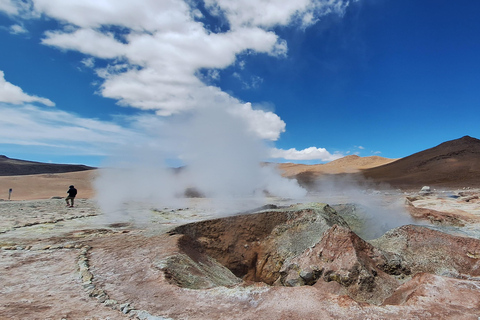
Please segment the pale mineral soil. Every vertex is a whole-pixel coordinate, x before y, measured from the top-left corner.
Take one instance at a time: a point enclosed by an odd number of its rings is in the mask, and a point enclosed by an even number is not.
[[[45,199],[41,200],[0,201],[0,284],[0,319],[110,319],[129,318],[120,311],[117,303],[110,305],[108,299],[101,300],[92,293],[86,272],[91,266],[83,262],[87,260],[85,252],[89,249],[89,240],[100,238],[109,238],[116,235],[127,238],[141,234],[144,238],[157,233],[162,234],[173,226],[184,221],[190,221],[196,214],[192,211],[185,210],[169,211],[152,211],[136,205],[136,210],[146,210],[148,223],[133,223],[129,221],[112,223],[104,218],[93,200],[77,199],[74,208],[66,208],[64,199]],[[140,318],[148,317],[148,312],[138,312]]]
[[[414,202],[416,207],[433,209],[439,211],[459,214],[467,217],[471,215],[480,214],[480,204],[479,195],[480,189],[472,189],[455,190],[433,190],[432,194],[420,195]]]
[[[389,305],[379,306],[355,302],[349,297],[330,294],[309,286],[291,288],[283,287],[272,287],[259,283],[228,288],[221,287],[205,290],[195,290],[178,287],[169,283],[158,268],[152,267],[161,256],[172,250],[164,236],[167,231],[180,224],[216,217],[203,206],[196,206],[206,200],[198,199],[189,203],[188,207],[172,209],[151,207],[145,204],[131,204],[125,209],[135,214],[121,217],[113,222],[105,218],[92,199],[77,199],[75,208],[66,208],[63,198],[38,200],[0,201],[0,319],[121,319],[125,318],[152,319],[436,319],[477,319],[480,315],[479,282],[433,276],[422,282],[419,297],[403,305]],[[412,202],[415,206],[463,214],[470,219],[477,219],[480,214],[479,189],[442,191],[427,195],[409,194],[386,194],[387,197],[416,197]],[[468,236],[480,238],[476,221],[468,221]],[[306,200],[322,201],[317,194]],[[131,220],[140,213],[143,219]],[[442,289],[448,284],[448,292]]]

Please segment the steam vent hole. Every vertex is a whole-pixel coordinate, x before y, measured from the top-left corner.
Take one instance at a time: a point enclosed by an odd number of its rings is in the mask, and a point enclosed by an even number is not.
[[[187,255],[195,264],[211,268],[211,272],[204,270],[206,278],[210,274],[221,274],[231,272],[238,280],[262,282],[272,285],[279,275],[278,270],[270,272],[265,272],[277,255],[272,249],[272,240],[288,225],[292,215],[276,208],[253,214],[247,214],[224,218],[205,221],[183,225],[173,230],[171,234],[180,234],[178,245],[183,254]],[[187,281],[173,277],[174,281],[181,286],[192,281]],[[211,285],[215,287],[215,281],[221,279],[211,279]],[[222,272],[212,270],[223,268],[229,269]],[[219,281],[218,286],[223,282]],[[201,274],[200,270],[196,273]]]

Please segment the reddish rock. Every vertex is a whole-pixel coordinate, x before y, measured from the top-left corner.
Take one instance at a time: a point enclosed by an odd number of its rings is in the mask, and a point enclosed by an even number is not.
[[[418,273],[412,279],[401,286],[386,300],[383,305],[399,305],[421,307],[427,307],[435,303],[444,306],[448,306],[449,310],[460,308],[467,309],[478,309],[480,306],[480,297],[479,292],[480,286],[480,282],[449,278],[425,273]],[[448,310],[443,311],[448,314]]]
[[[411,200],[412,199],[407,198],[405,204],[407,210],[414,219],[427,221],[433,224],[442,225],[465,226],[465,223],[472,222],[472,219],[468,219],[465,215],[458,215],[454,213],[448,213],[426,208],[421,208],[415,207]]]
[[[358,301],[366,301],[379,304],[394,291],[400,284],[393,275],[403,275],[411,273],[407,267],[403,265],[400,257],[380,251],[359,237],[353,232],[347,228],[335,225],[326,232],[321,241],[298,256],[285,263],[281,271],[282,275],[281,282],[285,286],[313,285],[340,294],[346,294]],[[340,285],[325,284],[334,281]]]
[[[438,275],[442,275],[456,277],[475,277],[480,276],[480,240],[476,239],[451,235],[420,226],[408,225],[397,228],[386,233],[385,235],[378,239],[370,241],[374,246],[385,251],[392,252],[402,256],[406,264],[410,266],[412,273],[426,272]]]

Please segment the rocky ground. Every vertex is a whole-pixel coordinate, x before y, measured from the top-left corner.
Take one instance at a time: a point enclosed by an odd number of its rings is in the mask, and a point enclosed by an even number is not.
[[[144,204],[130,204],[124,209],[136,213],[113,220],[106,219],[92,200],[79,199],[75,208],[66,208],[63,199],[15,201],[0,201],[0,297],[0,319],[318,319],[478,319],[480,312],[480,190],[434,191],[430,193],[382,194],[386,202],[400,201],[409,215],[408,226],[398,223],[389,231],[388,221],[380,222],[381,214],[369,215],[370,208],[340,199],[329,199],[327,206],[318,195],[310,198],[311,204],[291,204],[271,199],[276,205],[263,207],[256,212],[219,219],[199,204],[201,199],[193,201],[185,208],[154,208]],[[140,211],[143,218],[133,220]]]

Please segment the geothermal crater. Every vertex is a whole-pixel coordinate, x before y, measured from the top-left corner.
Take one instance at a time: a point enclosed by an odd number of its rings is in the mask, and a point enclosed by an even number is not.
[[[347,222],[330,205],[318,203],[292,205],[288,207],[272,207],[255,213],[205,221],[179,226],[169,233],[171,237],[175,237],[179,251],[157,263],[157,267],[164,271],[167,279],[178,286],[194,289],[205,289],[220,286],[232,286],[240,283],[262,282],[269,285],[294,287],[307,285],[314,286],[335,294],[345,294],[357,301],[381,304],[387,299],[391,303],[395,303],[394,293],[404,283],[411,279],[413,275],[424,272],[457,278],[480,276],[478,261],[466,252],[464,248],[476,253],[480,252],[480,240],[456,237],[419,226],[406,226],[395,229],[368,243],[351,230]],[[435,244],[437,251],[420,249]]]
[[[315,204],[310,206],[298,206],[286,208],[269,209],[256,213],[205,221],[184,225],[176,228],[169,234],[182,234],[178,244],[192,260],[206,259],[207,256],[214,259],[223,266],[227,268],[237,277],[247,281],[263,282],[272,285],[279,279],[281,267],[285,259],[299,254],[307,248],[314,246],[321,238],[323,233],[331,227],[336,224],[348,227],[344,220],[330,207],[324,204]]]

